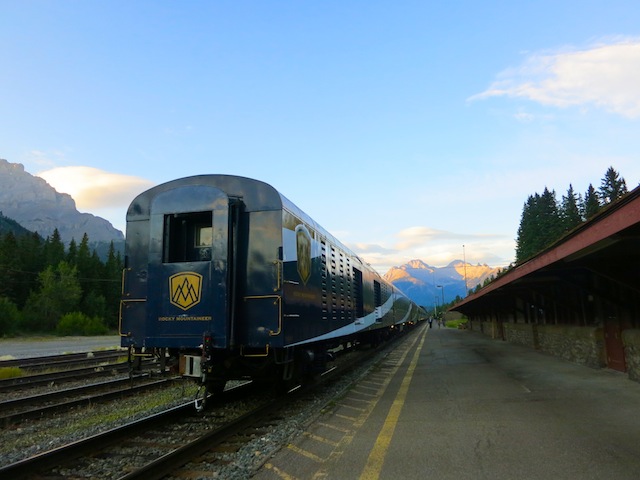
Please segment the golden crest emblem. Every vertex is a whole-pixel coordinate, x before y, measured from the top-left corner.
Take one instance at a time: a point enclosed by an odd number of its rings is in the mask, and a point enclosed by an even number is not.
[[[311,274],[311,236],[308,230],[303,224],[298,224],[295,229],[296,237],[297,259],[297,270],[303,283],[306,284]]]
[[[183,310],[187,310],[200,302],[202,286],[202,275],[194,272],[183,272],[178,274],[172,275],[169,279],[170,303],[178,307]]]

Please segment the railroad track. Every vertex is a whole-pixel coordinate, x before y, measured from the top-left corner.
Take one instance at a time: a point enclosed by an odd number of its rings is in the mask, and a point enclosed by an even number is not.
[[[379,354],[380,350],[362,350],[348,354],[338,367],[303,388],[293,390],[286,398],[274,395],[266,395],[259,385],[247,384],[225,391],[204,414],[197,415],[192,401],[166,411],[55,449],[1,468],[0,478],[27,478],[39,475],[49,479],[73,477],[78,479],[85,478],[138,479],[149,480],[162,477],[181,469],[210,471],[217,466],[221,468],[226,464],[226,457],[241,448],[254,438],[270,430],[277,429],[286,416],[285,410],[295,401],[310,402],[316,395],[315,391],[322,388],[331,378],[340,378],[346,371],[357,367],[361,357],[367,358]],[[207,466],[198,467],[199,461]]]
[[[108,362],[127,356],[127,349],[111,349],[92,352],[87,352],[66,354],[38,357],[32,357],[19,359],[3,360],[0,361],[0,368],[7,367],[16,367],[27,371],[44,370],[54,368],[59,368],[71,365],[87,364],[90,365]]]
[[[115,363],[109,363],[104,359],[97,364],[93,366],[77,368],[69,368],[69,364],[66,365],[66,369],[58,371],[28,375],[0,380],[0,392],[28,389],[45,385],[56,385],[81,379],[94,378],[99,378],[107,376],[113,376],[130,372],[131,366],[126,360]],[[154,364],[152,360],[144,359],[142,363],[143,370]]]
[[[299,389],[285,398],[259,393],[260,386],[248,384],[228,390],[213,404],[214,408],[199,415],[195,413],[193,401],[145,418],[37,455],[0,468],[0,478],[32,478],[38,475],[48,479],[69,478],[154,479],[173,474],[190,478],[204,473],[215,477],[217,468],[222,472],[232,456],[256,438],[278,429],[288,416],[287,410],[296,402],[312,404],[329,380],[345,380],[345,372],[358,368],[360,361],[352,356],[382,358],[396,342],[391,342],[382,350],[361,351],[345,356],[345,361],[336,362],[340,366],[310,386]]]
[[[216,415],[212,412],[203,416],[196,414],[192,401],[178,406],[86,438],[0,468],[0,478],[9,478],[13,479],[30,478],[48,469],[46,478],[67,478],[68,463],[74,461],[73,469],[78,469],[82,467],[82,463],[88,463],[89,467],[98,462],[98,452],[101,457],[105,458],[122,455],[118,450],[130,448],[134,444],[152,446],[157,452],[159,447],[158,437],[165,436],[170,424],[177,425],[203,425],[205,419],[210,418],[215,420]],[[242,394],[249,384],[245,384],[239,387],[225,391],[224,401],[232,401]],[[131,470],[139,468],[128,464],[124,468]],[[173,438],[172,443],[174,443],[172,450],[176,448],[175,443],[177,439]],[[75,472],[74,477],[83,478]],[[88,478],[93,474],[87,473]],[[191,421],[195,418],[196,422]]]
[[[71,381],[93,377],[101,377],[129,372],[129,366],[127,362],[124,363],[103,365],[38,374],[24,376],[5,379],[0,380],[0,392],[18,389],[24,389],[47,385],[58,384]]]
[[[96,383],[19,398],[0,402],[0,424],[6,426],[26,419],[42,417],[63,410],[106,401],[163,386],[175,380],[175,378],[157,379],[152,379],[148,373],[130,378],[121,378],[111,381]]]

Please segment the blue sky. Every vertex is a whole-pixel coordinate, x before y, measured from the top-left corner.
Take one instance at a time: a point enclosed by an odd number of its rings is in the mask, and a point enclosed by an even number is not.
[[[635,1],[316,1],[66,1],[0,0],[0,158],[23,164],[29,173],[40,175],[60,191],[72,194],[80,210],[104,217],[124,231],[126,208],[135,195],[151,186],[180,177],[206,173],[242,174],[271,184],[381,272],[416,258],[440,267],[455,259],[501,267],[512,261],[522,207],[528,196],[549,187],[561,198],[571,184],[583,194],[591,182],[597,189],[609,165],[618,170],[631,190],[640,182],[640,5]]]

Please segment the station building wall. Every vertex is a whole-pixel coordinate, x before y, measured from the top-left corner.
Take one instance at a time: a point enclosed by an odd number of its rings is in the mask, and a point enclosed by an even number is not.
[[[606,349],[603,327],[594,326],[556,325],[543,325],[531,323],[519,323],[499,322],[495,320],[469,321],[470,325],[469,332],[479,332],[491,338],[507,341],[511,343],[539,350],[546,353],[575,363],[593,368],[606,368]],[[630,380],[640,382],[640,329],[627,329],[622,331],[622,337],[627,368],[626,374]]]

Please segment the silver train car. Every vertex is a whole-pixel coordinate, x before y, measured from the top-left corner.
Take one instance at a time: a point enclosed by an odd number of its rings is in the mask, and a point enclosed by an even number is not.
[[[333,348],[350,343],[375,344],[407,325],[416,323],[426,317],[426,313],[274,188],[261,181],[230,175],[200,175],[175,180],[154,187],[134,199],[127,212],[125,265],[120,313],[121,346],[129,348],[132,358],[159,352],[162,361],[178,366],[183,375],[195,377],[210,393],[220,391],[228,380],[241,379],[292,381],[308,373],[324,368]]]

